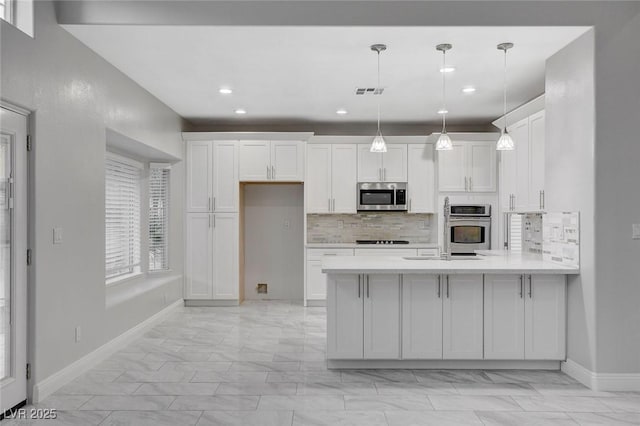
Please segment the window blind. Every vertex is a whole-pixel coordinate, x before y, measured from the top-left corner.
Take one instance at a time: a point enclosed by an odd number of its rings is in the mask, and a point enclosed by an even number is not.
[[[106,243],[105,256],[106,279],[110,281],[124,275],[135,273],[140,271],[141,194],[141,181],[143,166],[135,161],[119,156],[108,154],[106,158],[105,185],[105,239]]]
[[[169,227],[169,214],[170,194],[169,189],[170,169],[168,165],[156,164],[152,164],[150,168],[149,187],[149,271],[165,270],[169,269],[168,237]]]

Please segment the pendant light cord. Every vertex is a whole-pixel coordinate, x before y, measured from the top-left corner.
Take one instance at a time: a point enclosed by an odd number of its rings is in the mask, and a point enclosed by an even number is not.
[[[504,49],[504,64],[503,87],[503,114],[504,120],[503,133],[507,132],[507,108],[506,104],[507,100],[507,49]]]
[[[381,96],[380,89],[380,50],[378,50],[377,53],[377,86],[378,96]],[[378,98],[377,109],[377,130],[378,134],[381,134],[380,127],[380,98]]]
[[[446,133],[446,117],[447,113],[446,104],[446,74],[445,70],[446,66],[446,50],[443,50],[443,55],[442,78],[442,108],[443,126],[442,133]]]

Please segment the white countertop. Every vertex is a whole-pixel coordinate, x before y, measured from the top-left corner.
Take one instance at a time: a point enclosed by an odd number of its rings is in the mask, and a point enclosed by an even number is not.
[[[417,249],[415,248],[438,249],[438,243],[421,243],[399,244],[367,244],[345,243],[307,243],[304,247],[309,248],[329,249],[334,248],[345,248],[350,249],[350,248],[383,249]]]
[[[408,260],[398,256],[352,256],[324,258],[322,264],[322,273],[392,273],[396,274],[413,273],[480,274],[486,273],[505,274],[579,274],[579,268],[558,264],[542,260],[540,255],[502,254],[504,255],[480,256],[473,260],[455,259],[450,261],[437,259],[423,260]]]

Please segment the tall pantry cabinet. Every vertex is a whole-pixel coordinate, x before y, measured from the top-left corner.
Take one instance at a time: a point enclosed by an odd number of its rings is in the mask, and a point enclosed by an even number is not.
[[[186,200],[185,295],[185,300],[220,300],[237,302],[239,297],[239,193],[238,166],[238,141],[188,141],[186,145]]]

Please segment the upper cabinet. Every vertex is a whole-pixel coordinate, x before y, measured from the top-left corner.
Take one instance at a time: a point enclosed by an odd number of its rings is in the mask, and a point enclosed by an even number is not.
[[[374,153],[370,152],[370,144],[359,144],[358,149],[357,158],[358,182],[407,182],[407,144],[387,144],[387,153]]]
[[[187,212],[193,213],[212,212],[238,212],[238,141],[191,141],[186,144],[187,204]]]
[[[307,160],[305,185],[307,197],[307,213],[356,213],[356,183],[357,148],[355,144],[309,144],[307,148]]]
[[[533,212],[544,210],[544,177],[545,169],[544,156],[545,134],[545,111],[540,111],[515,123],[507,128],[514,142],[515,149],[511,151],[502,151],[500,161],[500,198],[503,211]]]
[[[434,150],[433,144],[408,144],[408,187],[408,213],[435,213],[435,173]]]
[[[295,182],[304,180],[304,142],[296,141],[268,141],[260,140],[252,141],[247,140],[240,141],[239,164],[239,181],[282,181]]]
[[[496,192],[496,153],[494,141],[476,141],[472,142],[454,141],[452,150],[438,152],[439,188],[440,192]]]

